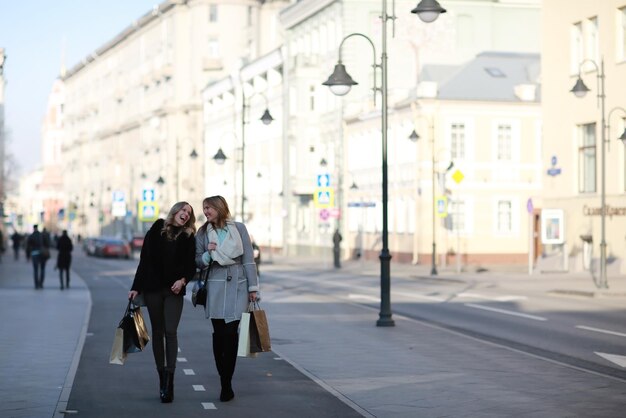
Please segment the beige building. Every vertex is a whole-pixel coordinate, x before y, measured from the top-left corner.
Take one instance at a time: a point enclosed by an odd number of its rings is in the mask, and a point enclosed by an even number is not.
[[[202,178],[204,156],[201,89],[213,80],[218,80],[231,71],[271,50],[282,42],[278,35],[259,30],[270,23],[283,1],[170,0],[161,3],[61,77],[65,85],[65,136],[62,149],[64,170],[64,185],[67,198],[65,205],[71,216],[66,219],[67,227],[84,235],[129,235],[142,232],[151,221],[155,204],[164,212],[177,200],[187,200],[198,210],[205,191]],[[140,210],[139,205],[147,197],[155,197],[154,202]]]
[[[573,271],[591,270],[597,274],[599,270],[600,244],[602,240],[602,189],[605,188],[605,235],[608,276],[626,273],[626,239],[626,173],[625,146],[618,138],[624,131],[626,102],[623,92],[626,81],[626,0],[607,0],[599,2],[588,0],[571,1],[555,0],[543,2],[542,84],[543,88],[544,144],[543,156],[544,174],[544,209],[555,209],[554,222],[560,227],[561,239],[545,248],[545,267]],[[570,91],[574,86],[579,75],[590,90],[584,98],[577,98]],[[602,138],[606,139],[606,152],[604,158]]]

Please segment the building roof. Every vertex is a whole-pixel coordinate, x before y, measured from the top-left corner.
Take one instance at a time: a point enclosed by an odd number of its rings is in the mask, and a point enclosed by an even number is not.
[[[539,90],[540,84],[540,55],[536,53],[484,52],[479,54],[472,61],[460,66],[425,65],[420,76],[420,80],[426,82],[436,82],[438,86],[437,99],[446,100],[501,101],[522,102],[520,101],[540,102]],[[521,86],[536,86],[536,93],[533,100],[522,100],[517,89]]]

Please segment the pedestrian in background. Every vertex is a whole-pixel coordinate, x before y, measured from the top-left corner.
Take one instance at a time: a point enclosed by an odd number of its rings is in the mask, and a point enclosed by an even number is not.
[[[192,206],[186,202],[177,202],[170,210],[166,218],[155,221],[145,236],[138,267],[128,298],[134,300],[138,294],[142,294],[149,314],[152,332],[152,347],[160,384],[160,398],[163,403],[173,402],[174,396],[174,377],[178,350],[177,331],[182,313],[186,285],[195,276],[195,217]]]
[[[66,230],[63,230],[61,237],[58,238],[57,243],[57,247],[58,253],[57,258],[57,262],[56,266],[59,270],[60,288],[62,291],[64,288],[64,283],[63,278],[64,272],[66,277],[65,287],[69,289],[70,277],[70,269],[72,257],[71,254],[73,250],[73,245],[71,240],[68,235]]]
[[[333,235],[333,252],[334,266],[335,268],[339,268],[341,267],[340,258],[340,244],[342,240],[342,236],[339,231],[340,230],[336,229]]]
[[[244,224],[232,220],[227,201],[221,196],[211,196],[203,200],[203,212],[207,220],[199,229],[196,238],[196,265],[202,269],[210,268],[208,282],[208,295],[205,309],[206,317],[211,319],[213,331],[212,341],[214,358],[220,378],[221,388],[220,401],[225,402],[233,399],[232,379],[236,363],[238,342],[238,328],[242,313],[246,311],[249,303],[256,300],[259,284],[250,236]]]
[[[2,229],[0,229],[0,263],[2,260],[2,256],[5,250],[4,237],[4,235]]]
[[[29,255],[32,262],[34,275],[35,289],[43,289],[43,285],[45,278],[45,269],[47,260],[49,257],[49,248],[50,244],[49,237],[46,243],[46,237],[38,230],[38,226],[36,223],[33,227],[33,233],[30,234],[27,240],[27,246],[26,250]]]
[[[22,235],[16,230],[14,230],[14,232],[11,236],[13,250],[14,252],[14,256],[15,260],[19,260],[19,253],[20,247],[22,244]]]

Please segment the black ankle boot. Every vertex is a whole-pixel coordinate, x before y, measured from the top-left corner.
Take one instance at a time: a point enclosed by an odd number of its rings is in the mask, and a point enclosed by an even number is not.
[[[169,403],[173,401],[174,397],[174,372],[170,371],[165,371],[164,389],[161,398],[161,403]]]
[[[227,402],[233,399],[235,395],[232,389],[231,379],[220,377],[221,385],[220,401],[225,402]]]
[[[159,381],[159,394],[161,399],[163,398],[165,391],[165,370],[161,369],[158,369]]]

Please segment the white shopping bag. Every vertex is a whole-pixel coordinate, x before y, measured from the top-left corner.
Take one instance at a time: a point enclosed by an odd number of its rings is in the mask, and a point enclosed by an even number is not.
[[[250,313],[244,312],[242,315],[240,322],[240,326],[237,356],[242,357],[256,357],[258,353],[250,353]]]

